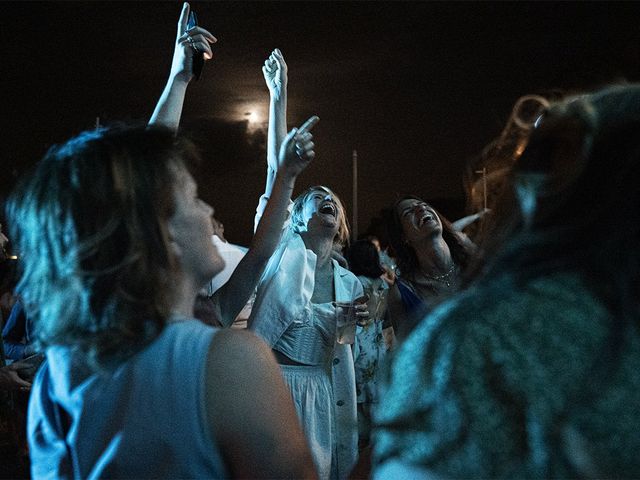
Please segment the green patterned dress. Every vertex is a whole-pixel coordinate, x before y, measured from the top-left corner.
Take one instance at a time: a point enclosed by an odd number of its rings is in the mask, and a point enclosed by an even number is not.
[[[442,305],[420,323],[399,349],[391,367],[391,376],[374,416],[374,478],[387,478],[381,473],[391,464],[410,471],[418,468],[446,478],[573,478],[585,476],[631,478],[640,478],[640,337],[637,324],[628,327],[617,346],[611,347],[613,317],[576,276],[559,274],[518,285],[509,277],[493,282],[492,286],[471,290],[454,300]]]

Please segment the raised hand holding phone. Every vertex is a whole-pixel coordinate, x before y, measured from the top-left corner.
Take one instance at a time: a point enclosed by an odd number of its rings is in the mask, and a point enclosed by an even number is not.
[[[163,125],[174,131],[178,130],[187,87],[192,78],[199,76],[202,70],[202,65],[198,66],[199,60],[203,62],[212,58],[211,44],[218,41],[210,32],[196,25],[197,21],[195,15],[191,15],[190,6],[185,1],[178,22],[177,33],[170,74],[166,85],[158,101],[149,121],[150,125]],[[189,28],[189,20],[192,16],[192,26]]]
[[[197,25],[197,16],[190,8],[189,4],[185,2],[178,22],[177,36],[172,65],[172,74],[187,81],[193,78],[199,79],[205,61],[211,59],[213,55],[210,44],[217,42],[217,39],[207,30]]]

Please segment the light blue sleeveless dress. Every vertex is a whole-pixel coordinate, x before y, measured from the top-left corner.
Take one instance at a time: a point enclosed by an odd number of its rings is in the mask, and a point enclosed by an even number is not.
[[[221,478],[229,476],[209,427],[205,405],[205,376],[208,348],[217,329],[192,319],[181,319],[167,325],[159,337],[143,350],[112,370],[96,373],[88,369],[82,359],[64,347],[52,347],[47,350],[47,361],[40,370],[33,385],[29,408],[28,429],[32,478],[49,478]]]

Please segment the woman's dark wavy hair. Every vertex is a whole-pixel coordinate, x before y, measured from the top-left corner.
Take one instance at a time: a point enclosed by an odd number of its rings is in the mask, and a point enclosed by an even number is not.
[[[117,126],[83,133],[62,145],[51,148],[32,173],[23,179],[8,201],[7,210],[13,240],[21,257],[21,277],[17,288],[29,313],[35,320],[37,338],[42,345],[65,345],[84,352],[92,366],[99,367],[130,356],[158,335],[170,313],[171,279],[175,266],[168,248],[167,221],[174,211],[173,190],[178,170],[189,166],[198,159],[195,146],[164,128],[140,126]]]
[[[346,251],[346,256],[351,272],[358,276],[363,276],[371,278],[376,278],[381,276],[384,272],[380,262],[380,255],[375,245],[369,239],[361,239],[353,243]]]
[[[401,202],[407,200],[416,200],[423,202],[422,198],[412,195],[406,195],[399,198],[387,212],[387,222],[386,220],[388,238],[401,274],[405,278],[412,279],[419,270],[419,263],[414,249],[406,242],[400,216],[398,212],[398,207]],[[464,241],[460,233],[454,230],[450,221],[434,209],[440,220],[443,228],[442,236],[449,247],[453,261],[459,267],[464,270],[469,266],[474,258],[474,253],[469,243]]]
[[[543,116],[538,127],[533,132],[526,149],[511,173],[510,188],[503,197],[493,238],[485,247],[489,261],[485,269],[486,276],[508,272],[520,280],[562,271],[576,272],[589,283],[595,295],[601,298],[617,316],[637,324],[640,314],[640,181],[640,84],[609,87],[588,95],[572,97],[552,105]],[[514,201],[520,208],[507,215]]]

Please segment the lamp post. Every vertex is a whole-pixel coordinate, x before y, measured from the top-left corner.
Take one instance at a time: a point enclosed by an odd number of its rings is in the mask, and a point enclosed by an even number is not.
[[[482,174],[483,186],[483,210],[486,211],[487,209],[487,168],[485,167],[480,170],[475,171],[476,174]]]
[[[352,182],[353,206],[352,229],[352,237],[354,241],[358,238],[358,200],[357,196],[358,188],[358,155],[356,150],[354,149],[352,153]]]

